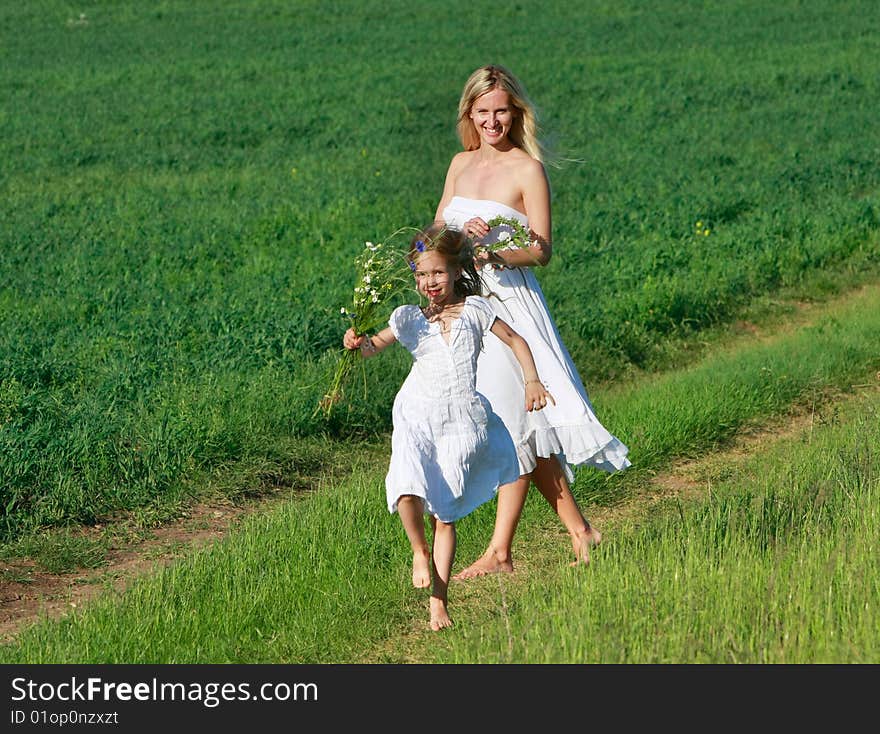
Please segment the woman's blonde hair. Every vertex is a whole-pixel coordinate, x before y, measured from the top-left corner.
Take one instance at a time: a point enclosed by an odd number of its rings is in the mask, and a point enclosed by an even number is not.
[[[508,94],[514,114],[510,132],[508,136],[512,143],[526,152],[540,162],[544,162],[545,150],[538,138],[538,123],[536,111],[520,81],[507,69],[498,65],[488,65],[475,70],[466,82],[460,99],[458,111],[457,133],[465,150],[476,150],[480,144],[480,139],[469,116],[477,98],[496,89],[501,89]]]

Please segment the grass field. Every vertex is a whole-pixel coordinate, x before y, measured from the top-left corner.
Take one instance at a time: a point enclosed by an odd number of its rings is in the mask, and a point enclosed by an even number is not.
[[[452,585],[451,608],[460,621],[453,634],[413,634],[427,625],[426,594],[409,588],[411,553],[397,521],[382,504],[384,466],[353,457],[350,473],[321,485],[314,493],[253,516],[224,541],[141,578],[124,595],[111,594],[57,622],[45,620],[0,649],[0,663],[203,663],[510,662],[757,663],[876,662],[880,629],[873,611],[880,600],[876,555],[878,388],[832,403],[826,397],[873,375],[880,366],[876,354],[870,376],[836,359],[824,371],[814,369],[828,354],[850,354],[852,364],[866,364],[854,345],[875,343],[880,333],[880,291],[876,288],[821,315],[809,326],[713,357],[683,373],[670,374],[613,396],[612,405],[656,405],[663,410],[639,410],[639,423],[654,440],[654,450],[637,453],[639,469],[602,480],[606,493],[592,507],[610,507],[656,493],[649,480],[676,456],[703,455],[708,444],[724,445],[735,429],[758,425],[801,404],[819,414],[814,425],[750,457],[705,468],[690,498],[672,495],[648,510],[603,525],[607,536],[588,569],[571,570],[561,528],[541,501],[528,504],[516,549],[526,573]],[[485,505],[459,523],[459,560],[473,557],[490,534],[495,508]],[[787,394],[774,393],[769,412],[767,371],[788,362]],[[693,394],[701,395],[701,410],[694,410]]]
[[[461,86],[472,69],[489,61],[506,64],[521,77],[538,107],[556,162],[548,168],[554,196],[554,259],[539,275],[552,311],[605,424],[631,447],[635,470],[620,481],[581,475],[576,486],[580,499],[599,506],[639,493],[644,477],[677,457],[702,454],[751,421],[766,420],[809,398],[865,380],[877,369],[876,328],[857,309],[801,333],[778,350],[728,359],[719,347],[735,325],[794,319],[797,302],[819,302],[877,279],[880,262],[880,9],[874,1],[601,2],[496,4],[450,1],[441,8],[404,2],[95,2],[81,8],[42,0],[2,5],[0,137],[0,539],[5,556],[27,556],[48,530],[101,522],[132,511],[142,527],[169,521],[194,499],[215,492],[234,498],[326,473],[336,478],[349,442],[381,443],[390,427],[390,405],[409,360],[399,352],[365,371],[370,401],[354,400],[331,420],[312,417],[345,325],[338,314],[353,287],[353,259],[365,242],[432,219],[449,159],[458,149],[453,120]],[[194,617],[186,640],[133,653],[125,625],[109,644],[81,641],[81,660],[308,660],[348,660],[359,641],[341,615],[334,634],[281,630],[280,619],[250,610],[233,621],[238,647],[189,648],[205,629]],[[277,612],[312,608],[315,620],[350,604],[353,578],[389,613],[379,636],[412,613],[384,583],[404,570],[371,473],[350,479],[368,522],[353,531],[370,564],[328,554],[321,562],[328,576],[284,600]],[[148,620],[152,594],[190,604],[192,591],[232,602],[207,580],[219,561],[209,555],[197,557],[124,601]],[[342,515],[353,511],[328,487],[280,512],[299,524],[299,513]],[[291,526],[243,542],[242,569],[272,547],[282,559]],[[113,605],[78,624],[115,628]],[[324,548],[327,528],[307,524],[300,534]],[[805,660],[844,654],[829,647],[800,653]],[[158,617],[142,631],[166,640],[167,631]],[[674,652],[644,644],[647,659],[668,659]],[[77,654],[46,646],[47,654],[72,661]]]

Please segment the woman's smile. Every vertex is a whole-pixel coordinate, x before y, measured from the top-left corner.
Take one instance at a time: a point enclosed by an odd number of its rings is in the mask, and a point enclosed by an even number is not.
[[[470,114],[471,119],[482,139],[490,145],[496,145],[505,139],[510,130],[513,121],[514,113],[508,93],[499,87],[479,96],[473,103]]]

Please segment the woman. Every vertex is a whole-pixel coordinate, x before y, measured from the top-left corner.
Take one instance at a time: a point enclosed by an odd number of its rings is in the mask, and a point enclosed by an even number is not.
[[[457,132],[465,149],[452,158],[435,219],[464,230],[467,235],[488,244],[495,240],[487,222],[497,215],[516,219],[529,229],[535,243],[531,247],[481,251],[478,259],[484,291],[499,316],[526,339],[547,388],[557,403],[537,413],[527,412],[520,401],[523,389],[521,372],[498,340],[488,335],[478,363],[477,386],[507,427],[516,443],[521,475],[517,481],[499,488],[495,527],[488,547],[481,557],[454,577],[460,579],[513,569],[511,554],[513,537],[532,481],[558,514],[570,536],[577,563],[589,563],[589,547],[600,542],[601,534],[584,518],[569,486],[574,477],[571,466],[591,465],[611,472],[629,467],[628,449],[599,423],[577,371],[551,317],[532,267],[547,265],[552,255],[550,190],[537,131],[535,111],[519,81],[504,67],[492,65],[477,69],[466,82],[460,101]]]

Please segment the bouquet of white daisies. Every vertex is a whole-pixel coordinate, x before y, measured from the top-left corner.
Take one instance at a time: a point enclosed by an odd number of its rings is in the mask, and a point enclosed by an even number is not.
[[[348,319],[356,334],[361,335],[374,330],[385,322],[389,315],[389,304],[405,291],[412,288],[413,280],[409,263],[399,247],[391,243],[393,236],[386,241],[378,243],[366,242],[364,248],[354,261],[360,276],[354,288],[351,305],[340,307],[340,313]],[[328,417],[335,406],[344,397],[345,387],[357,365],[361,362],[359,351],[343,349],[336,362],[327,391],[320,400],[314,414],[321,412]]]

